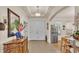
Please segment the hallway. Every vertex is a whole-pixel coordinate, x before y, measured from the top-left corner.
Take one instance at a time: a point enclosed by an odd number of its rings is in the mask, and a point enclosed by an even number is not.
[[[29,53],[60,53],[59,47],[59,43],[57,44],[58,43],[53,44],[49,44],[46,42],[42,40],[38,41],[39,40],[33,40],[29,41]]]
[[[29,51],[29,53],[61,53],[60,48],[60,42],[57,41],[61,41],[62,36],[63,37],[67,37],[68,40],[73,38],[73,36],[71,35],[75,34],[76,31],[79,30],[79,7],[75,6],[3,6],[5,7],[0,7],[0,15],[1,19],[0,22],[2,26],[0,27],[2,27],[0,33],[1,34],[0,39],[0,52],[3,53],[4,51],[10,53],[19,51],[17,52],[24,52],[22,53],[26,52],[25,50],[27,50],[28,53],[28,49]],[[16,39],[20,39],[21,42],[19,43],[25,43],[22,45],[22,44],[20,45],[16,44],[18,40]],[[21,46],[24,46],[23,49]],[[8,42],[10,41],[10,43],[6,43]],[[13,41],[16,40],[16,42]],[[24,41],[21,40],[23,39]],[[26,41],[27,38],[27,43]],[[46,40],[47,42],[44,41]],[[21,47],[22,49],[19,48]],[[78,43],[77,45],[79,45]],[[8,46],[9,44],[9,48]],[[27,48],[26,46],[27,44]],[[28,47],[29,44],[29,48]],[[13,44],[10,44],[11,43]]]

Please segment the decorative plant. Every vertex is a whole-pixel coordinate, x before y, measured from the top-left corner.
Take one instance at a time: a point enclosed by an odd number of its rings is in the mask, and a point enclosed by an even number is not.
[[[79,40],[79,31],[76,31],[73,36],[76,40]]]
[[[18,29],[19,22],[20,21],[16,19],[14,23],[15,23],[15,28]]]
[[[79,31],[75,31],[77,32],[74,34],[79,35]]]
[[[14,30],[15,28],[18,29],[19,22],[20,21],[16,19],[11,25],[11,30]]]

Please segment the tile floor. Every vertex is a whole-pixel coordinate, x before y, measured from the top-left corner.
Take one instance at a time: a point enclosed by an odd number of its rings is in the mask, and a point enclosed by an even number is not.
[[[59,45],[61,44],[57,43],[49,44],[45,41],[35,41],[31,40],[33,41],[29,41],[29,53],[60,53],[60,50]]]

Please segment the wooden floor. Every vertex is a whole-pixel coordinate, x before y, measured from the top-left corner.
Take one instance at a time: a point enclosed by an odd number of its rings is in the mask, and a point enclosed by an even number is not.
[[[59,43],[55,43],[49,44],[45,41],[37,41],[33,40],[35,41],[31,40],[33,41],[29,41],[29,53],[60,53],[60,44]]]

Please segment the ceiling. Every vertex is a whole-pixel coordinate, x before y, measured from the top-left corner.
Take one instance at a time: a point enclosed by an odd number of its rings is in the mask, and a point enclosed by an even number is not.
[[[50,10],[54,8],[54,6],[50,7],[52,6],[25,6],[23,7],[24,6],[20,7],[25,11],[27,11],[28,15],[31,17],[35,17],[36,15],[34,14],[39,13],[40,13],[40,17],[45,17],[48,13]]]
[[[20,8],[22,8],[24,12],[25,10],[26,15],[27,13],[29,17],[37,17],[36,14],[36,13],[40,13],[41,14],[37,16],[40,17],[44,17],[48,19],[52,19],[50,18],[53,17],[64,9],[65,9],[66,6],[23,6]]]
[[[30,6],[32,7],[27,7],[28,11],[29,9],[30,16],[37,16],[34,14],[39,13],[40,13],[40,16],[44,16],[48,11],[49,7],[47,6],[39,6],[41,7],[37,6]]]

